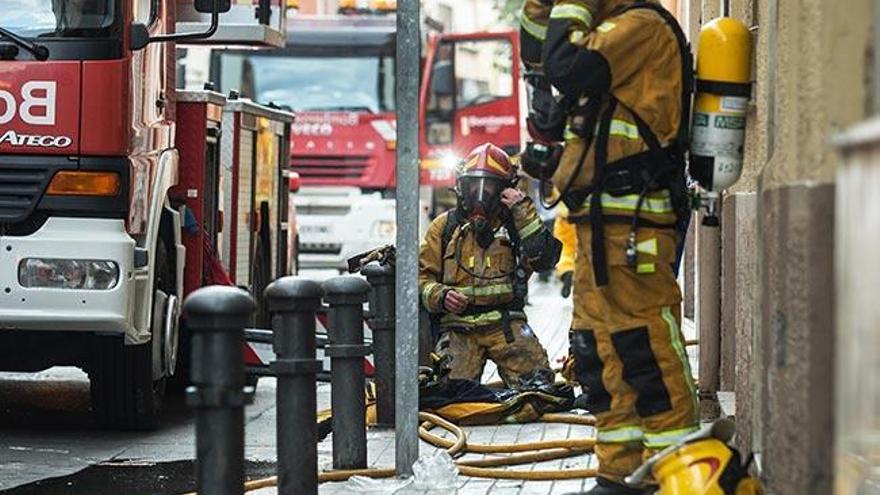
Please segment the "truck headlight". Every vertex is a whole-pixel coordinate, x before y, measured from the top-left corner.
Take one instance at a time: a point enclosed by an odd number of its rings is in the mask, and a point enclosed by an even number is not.
[[[119,269],[117,263],[107,260],[46,259],[42,258],[26,258],[19,263],[18,277],[20,285],[29,288],[43,288],[89,290],[108,290],[115,287],[119,279]]]
[[[374,236],[380,238],[393,238],[396,234],[396,227],[395,222],[387,220],[380,220],[375,222],[373,228]]]

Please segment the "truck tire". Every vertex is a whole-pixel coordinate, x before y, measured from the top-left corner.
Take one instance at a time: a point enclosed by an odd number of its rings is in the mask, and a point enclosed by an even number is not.
[[[96,338],[95,353],[90,372],[92,409],[99,427],[126,430],[153,430],[157,425],[160,414],[165,382],[164,378],[154,383],[152,377],[152,343],[129,346],[124,345],[122,337],[101,337]]]
[[[93,355],[89,370],[92,409],[99,427],[127,430],[151,430],[156,428],[159,421],[166,384],[166,377],[153,381],[153,342],[136,345],[124,345],[124,336],[97,336],[93,348]],[[156,275],[154,279],[154,292],[159,289],[173,294],[173,274],[165,243],[159,239],[156,251]],[[151,319],[162,316],[153,314]]]

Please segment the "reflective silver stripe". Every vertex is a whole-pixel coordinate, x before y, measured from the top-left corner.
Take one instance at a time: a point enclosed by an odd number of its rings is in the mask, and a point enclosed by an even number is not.
[[[539,23],[529,18],[524,10],[521,14],[520,23],[522,28],[532,36],[542,42],[546,40],[547,26]]]
[[[592,28],[593,22],[593,15],[588,8],[575,4],[564,4],[560,5],[557,5],[551,10],[550,19],[570,19],[580,21],[588,28]]]
[[[692,427],[679,428],[653,433],[645,432],[643,443],[645,447],[652,448],[664,448],[676,443],[686,436],[698,430],[699,426],[690,426]]]
[[[496,284],[481,286],[453,287],[455,290],[467,296],[481,296],[500,295],[511,294],[513,291],[513,286],[509,283],[504,283],[500,284]]]
[[[534,220],[521,229],[520,228],[519,233],[520,239],[525,239],[539,231],[542,225],[540,218],[535,218]]]
[[[597,433],[597,442],[604,443],[626,443],[640,441],[643,439],[644,435],[641,428],[633,426],[626,426],[608,430],[604,430],[600,429]]]
[[[639,195],[635,194],[620,196],[613,196],[604,192],[601,197],[602,207],[635,212],[638,205]],[[643,201],[641,207],[641,212],[661,214],[673,213],[674,209],[667,190],[659,197],[646,197]],[[590,205],[591,195],[584,201],[583,206],[588,208]]]

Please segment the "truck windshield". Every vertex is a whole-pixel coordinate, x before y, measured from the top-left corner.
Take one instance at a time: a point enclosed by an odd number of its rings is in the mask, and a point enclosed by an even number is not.
[[[240,52],[221,54],[219,81],[224,92],[237,88],[243,95],[262,103],[274,102],[279,105],[288,106],[295,111],[355,111],[376,113],[395,111],[394,56],[387,54],[377,54],[370,56],[292,56],[260,55]]]
[[[3,6],[0,10],[0,26],[26,38],[81,37],[106,37],[115,20],[115,0],[2,0]]]

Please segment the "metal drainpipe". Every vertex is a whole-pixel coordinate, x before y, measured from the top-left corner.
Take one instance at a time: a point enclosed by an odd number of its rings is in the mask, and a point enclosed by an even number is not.
[[[718,414],[717,392],[720,385],[720,321],[721,253],[721,237],[720,228],[705,226],[700,223],[697,227],[696,239],[697,245],[696,261],[697,265],[696,284],[697,303],[696,308],[696,322],[699,338],[699,391],[702,414],[704,419],[714,419]]]
[[[412,466],[418,457],[418,370],[419,338],[418,325],[419,317],[417,277],[418,270],[419,220],[419,113],[419,75],[421,42],[420,31],[420,0],[401,0],[398,4],[396,50],[397,151],[396,184],[397,261],[396,266],[396,378],[395,445],[397,474],[403,476],[412,476]]]

